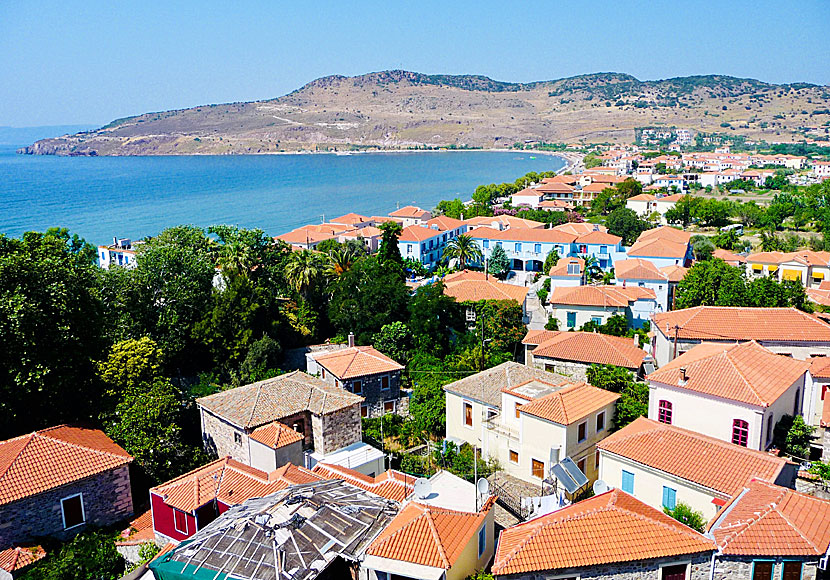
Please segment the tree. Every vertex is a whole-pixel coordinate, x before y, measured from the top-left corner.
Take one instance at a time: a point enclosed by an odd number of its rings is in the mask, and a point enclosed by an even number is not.
[[[116,549],[111,532],[88,529],[78,535],[55,552],[50,552],[48,556],[21,577],[26,580],[117,580],[123,575],[125,568],[125,561]]]
[[[0,235],[0,386],[0,439],[62,422],[75,421],[97,414],[100,390],[94,379],[96,361],[104,349],[104,308],[99,298],[97,273],[84,253],[63,237],[27,231],[20,240]]]
[[[605,224],[609,233],[623,238],[622,244],[628,246],[633,244],[641,233],[650,227],[648,222],[640,219],[634,211],[624,207],[613,210],[606,220]]]
[[[285,274],[286,278],[293,289],[305,298],[309,293],[313,286],[317,283],[321,270],[321,266],[319,254],[305,249],[294,252],[289,259],[285,269]]]
[[[676,292],[676,308],[681,309],[704,305],[711,306],[749,306],[749,298],[743,271],[739,268],[730,266],[720,259],[712,259],[694,264],[679,283]]]
[[[543,267],[542,272],[545,275],[549,275],[551,270],[558,262],[560,258],[558,251],[554,249],[547,254]]]
[[[687,526],[701,533],[703,532],[706,522],[702,513],[694,510],[689,506],[682,502],[678,502],[673,509],[664,507],[664,513]]]
[[[504,279],[510,271],[510,261],[504,249],[501,245],[496,245],[493,249],[487,263],[488,271],[498,278]]]
[[[409,304],[409,327],[412,333],[415,347],[419,352],[427,352],[436,356],[444,356],[449,350],[451,335],[462,327],[459,308],[454,298],[444,293],[444,284],[440,280],[430,284],[424,285],[417,289]]]
[[[691,240],[694,256],[696,261],[702,261],[709,260],[712,256],[716,246],[710,240],[707,236],[693,236]]]
[[[346,247],[342,247],[329,252],[326,268],[326,273],[332,277],[339,277],[351,268],[360,256],[354,252],[352,248]]]
[[[785,444],[785,452],[789,455],[802,460],[809,460],[810,456],[810,447],[812,439],[813,428],[806,423],[801,415],[797,415],[793,420],[792,424],[787,433]]]
[[[729,202],[712,199],[703,199],[698,203],[694,209],[693,216],[703,225],[709,227],[720,227],[729,224],[728,218],[730,207]]]
[[[602,165],[602,161],[598,158],[596,154],[590,153],[583,158],[583,163],[585,168],[588,169]]]
[[[697,207],[701,202],[703,198],[687,195],[676,202],[673,207],[666,211],[665,218],[669,224],[681,224],[684,228],[690,224],[695,214]]]
[[[481,339],[483,327],[484,337],[487,342],[487,350],[493,353],[507,353],[510,361],[514,358],[527,330],[523,322],[522,308],[515,300],[486,300],[476,303],[476,310],[478,314],[476,332],[477,340]]]
[[[620,393],[620,398],[617,402],[615,408],[614,429],[619,430],[637,418],[648,414],[648,407],[649,389],[647,384],[638,382],[630,382]]]
[[[125,392],[137,389],[162,377],[162,354],[156,343],[148,337],[143,337],[139,339],[128,339],[117,343],[111,347],[106,360],[98,364],[99,377],[105,387],[104,394],[106,398],[105,412],[110,411],[121,398]]]
[[[375,348],[401,364],[406,364],[409,358],[409,354],[413,344],[413,338],[412,333],[406,324],[400,321],[395,321],[382,327],[378,333],[374,335],[372,343]]]
[[[545,325],[545,330],[558,331],[559,329],[559,322],[557,317],[550,316],[547,323]]]
[[[711,242],[718,248],[721,248],[730,251],[739,251],[743,249],[744,245],[738,234],[735,230],[730,229],[729,231],[721,232],[711,238]]]
[[[450,260],[457,260],[459,269],[464,270],[468,262],[480,262],[482,258],[482,252],[477,242],[469,235],[465,234],[461,234],[448,242],[444,250],[444,257]]]
[[[398,240],[403,230],[402,224],[392,221],[381,223],[378,227],[383,231],[380,245],[377,254],[377,259],[382,263],[387,263],[397,265],[402,270],[403,259],[401,257]]]

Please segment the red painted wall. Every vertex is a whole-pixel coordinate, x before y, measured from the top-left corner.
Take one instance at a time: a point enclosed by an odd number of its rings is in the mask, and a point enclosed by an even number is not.
[[[176,531],[174,524],[174,508],[164,503],[163,499],[158,495],[151,493],[151,505],[154,530],[159,533],[176,540],[182,540],[186,539],[196,532],[196,520],[194,516],[190,514],[186,514],[187,522],[187,534]]]

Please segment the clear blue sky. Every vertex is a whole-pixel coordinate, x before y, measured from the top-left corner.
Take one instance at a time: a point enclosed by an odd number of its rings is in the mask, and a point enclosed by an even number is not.
[[[0,2],[0,125],[103,124],[115,118],[146,112],[221,102],[263,99],[282,95],[315,78],[330,74],[352,75],[397,67],[426,73],[481,74],[505,81],[544,80],[600,71],[627,72],[641,79],[715,73],[757,78],[764,81],[830,84],[830,1],[703,0],[671,1],[454,1],[275,1],[195,1],[9,0]]]

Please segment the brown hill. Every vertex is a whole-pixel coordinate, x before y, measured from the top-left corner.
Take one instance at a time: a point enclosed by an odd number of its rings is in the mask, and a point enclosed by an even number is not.
[[[768,141],[789,141],[799,137],[799,127],[818,126],[829,120],[830,88],[806,84],[776,85],[755,80],[713,75],[645,81],[620,73],[590,74],[558,80],[524,84],[500,82],[481,76],[428,75],[404,71],[385,71],[353,77],[331,76],[320,78],[287,95],[272,100],[204,106],[142,115],[117,120],[98,130],[39,141],[20,152],[36,154],[85,155],[238,154],[373,147],[394,149],[424,146],[463,146],[498,148],[529,140],[552,142],[633,142],[635,127],[670,126],[710,132],[730,132]]]

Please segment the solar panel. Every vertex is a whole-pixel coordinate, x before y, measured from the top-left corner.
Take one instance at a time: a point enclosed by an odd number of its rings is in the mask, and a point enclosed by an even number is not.
[[[566,470],[560,462],[552,466],[551,470],[553,474],[569,494],[573,494],[579,487],[576,482]]]
[[[566,457],[562,460],[561,464],[567,471],[571,477],[576,483],[578,487],[581,487],[587,483],[588,479],[577,466],[570,457]]]

